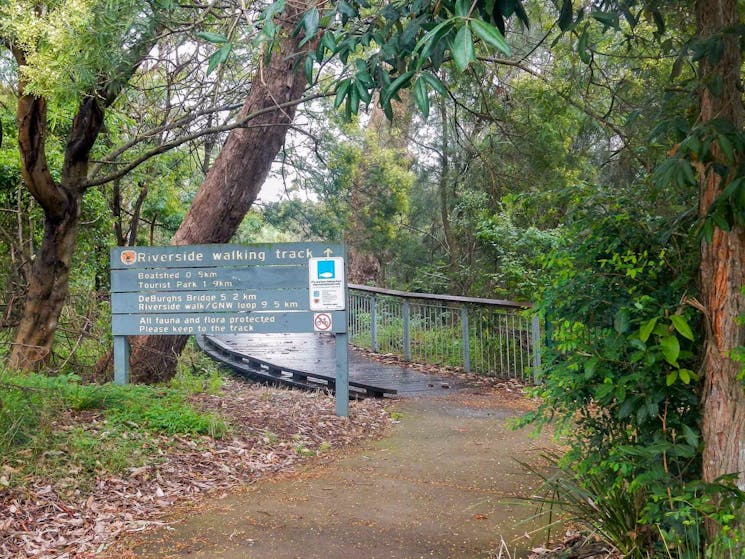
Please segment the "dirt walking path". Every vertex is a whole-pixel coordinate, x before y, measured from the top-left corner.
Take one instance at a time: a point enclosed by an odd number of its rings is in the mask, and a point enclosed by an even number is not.
[[[284,559],[391,559],[440,558],[475,559],[496,558],[501,539],[509,543],[511,558],[522,557],[539,536],[529,540],[523,535],[535,527],[534,523],[523,521],[534,513],[534,507],[520,503],[516,497],[530,495],[538,483],[516,460],[529,461],[550,444],[547,438],[531,439],[526,431],[514,432],[506,426],[507,419],[520,414],[519,403],[492,395],[460,393],[445,397],[401,400],[394,408],[399,421],[388,436],[324,464],[319,464],[278,480],[262,480],[240,492],[210,502],[196,511],[174,516],[167,527],[119,543],[116,553],[117,558]]]

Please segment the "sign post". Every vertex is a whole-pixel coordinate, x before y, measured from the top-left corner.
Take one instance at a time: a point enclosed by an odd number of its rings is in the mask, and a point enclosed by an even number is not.
[[[348,412],[348,370],[345,249],[343,245],[319,243],[278,243],[249,245],[192,245],[186,246],[114,248],[111,252],[112,330],[114,337],[114,354],[115,382],[121,384],[129,383],[129,345],[126,335],[208,335],[254,333],[332,333],[336,340],[336,384],[337,414],[346,416]]]

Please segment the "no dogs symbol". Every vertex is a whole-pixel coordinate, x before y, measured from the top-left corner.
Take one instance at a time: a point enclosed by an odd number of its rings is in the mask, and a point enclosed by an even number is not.
[[[327,313],[316,313],[314,316],[314,330],[320,332],[327,332],[331,330],[332,326],[332,318],[331,314]]]

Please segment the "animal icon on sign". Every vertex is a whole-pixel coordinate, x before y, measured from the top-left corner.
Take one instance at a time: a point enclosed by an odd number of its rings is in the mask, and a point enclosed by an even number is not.
[[[126,265],[132,265],[136,260],[136,252],[133,250],[126,250],[121,252],[120,258],[122,263]]]

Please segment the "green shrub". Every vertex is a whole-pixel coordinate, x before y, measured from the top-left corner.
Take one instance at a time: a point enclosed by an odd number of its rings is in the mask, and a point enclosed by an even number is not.
[[[170,382],[171,387],[186,394],[206,393],[216,395],[221,392],[223,383],[223,376],[217,363],[196,347],[194,343],[189,343],[182,353],[178,361],[176,374]]]
[[[541,307],[551,331],[544,362],[544,383],[535,390],[544,403],[524,421],[560,421],[571,448],[560,464],[562,482],[553,488],[571,502],[591,502],[615,513],[597,513],[587,524],[630,558],[667,557],[670,550],[678,559],[700,557],[705,518],[717,523],[725,533],[743,502],[742,494],[729,483],[706,485],[701,482],[701,444],[698,393],[702,328],[700,316],[687,299],[695,293],[696,241],[689,223],[674,222],[647,214],[636,204],[620,200],[610,208],[589,207],[574,225],[574,236],[551,256],[551,284],[543,293]],[[721,500],[728,504],[721,515],[714,504]]]

